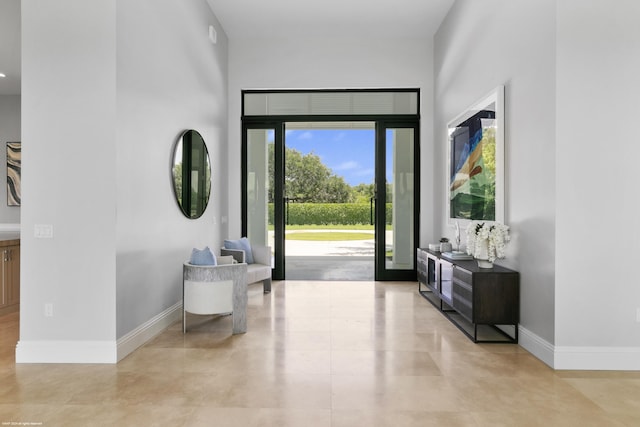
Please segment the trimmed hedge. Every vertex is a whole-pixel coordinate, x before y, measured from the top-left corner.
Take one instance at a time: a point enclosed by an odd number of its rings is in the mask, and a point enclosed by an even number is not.
[[[347,225],[370,224],[371,214],[369,203],[288,203],[288,219],[287,224],[292,225]],[[392,203],[386,203],[386,212],[387,224],[391,224],[391,217]],[[274,212],[274,208],[272,203],[268,204],[269,224],[273,225]],[[285,214],[287,214],[287,207],[285,204]]]

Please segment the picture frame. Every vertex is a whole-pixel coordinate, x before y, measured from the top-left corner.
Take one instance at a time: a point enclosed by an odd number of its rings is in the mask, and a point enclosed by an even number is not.
[[[7,180],[7,206],[21,206],[21,142],[7,142],[6,145]]]
[[[449,122],[447,128],[446,200],[446,217],[449,225],[453,226],[459,222],[464,228],[469,221],[504,222],[505,217],[504,170],[504,86],[498,86]]]

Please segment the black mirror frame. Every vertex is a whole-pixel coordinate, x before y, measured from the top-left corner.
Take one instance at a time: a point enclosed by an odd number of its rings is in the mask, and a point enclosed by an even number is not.
[[[200,133],[190,128],[181,134],[174,145],[171,169],[172,185],[176,201],[181,212],[189,219],[196,219],[201,217],[207,208],[211,191],[211,162],[206,144]],[[187,188],[192,188],[192,179],[196,171],[196,178],[204,175],[204,179],[198,179],[195,192],[183,190]],[[176,170],[178,165],[181,165],[180,171]],[[187,186],[182,185],[187,182]]]

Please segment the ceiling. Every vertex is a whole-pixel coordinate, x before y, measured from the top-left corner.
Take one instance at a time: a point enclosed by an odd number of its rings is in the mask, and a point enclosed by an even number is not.
[[[229,39],[300,37],[361,37],[374,38],[405,37],[431,37],[436,31],[455,0],[258,0],[206,0],[221,23]]]
[[[455,0],[248,0],[206,0],[223,27],[229,39],[324,37],[330,38],[349,37],[369,38],[432,37]],[[20,0],[1,0],[0,5],[0,73],[6,74],[6,78],[0,78],[0,95],[16,95],[21,93],[20,16]]]

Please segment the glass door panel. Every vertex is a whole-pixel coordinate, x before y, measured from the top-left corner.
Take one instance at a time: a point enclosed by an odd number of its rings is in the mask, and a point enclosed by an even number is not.
[[[379,132],[377,187],[376,198],[377,230],[381,231],[377,235],[376,280],[407,280],[415,275],[416,238],[417,234],[416,213],[416,160],[417,156],[416,139],[417,129],[413,126],[395,126],[381,125]]]
[[[246,145],[246,167],[244,175],[245,201],[243,228],[243,233],[252,243],[270,246],[273,254],[277,253],[280,245],[276,237],[276,225],[274,221],[274,203],[275,198],[274,187],[275,162],[274,149],[277,132],[275,126],[266,128],[250,128],[245,131]],[[272,260],[272,267],[277,268],[277,263]]]

